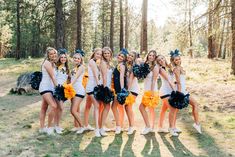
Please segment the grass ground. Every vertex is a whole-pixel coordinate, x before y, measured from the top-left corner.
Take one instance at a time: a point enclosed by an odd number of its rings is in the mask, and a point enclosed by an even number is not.
[[[140,135],[140,131],[144,127],[144,123],[138,110],[138,106],[141,100],[141,96],[139,96],[134,107],[136,127],[137,130],[134,135],[128,136],[125,131],[120,135],[116,135],[111,131],[107,137],[101,138],[95,138],[93,132],[88,132],[82,135],[77,135],[69,131],[72,127],[73,121],[69,111],[70,103],[66,102],[62,121],[61,125],[66,129],[64,134],[51,137],[38,134],[39,122],[39,115],[41,99],[39,94],[27,95],[14,95],[8,94],[9,90],[15,86],[18,75],[25,72],[40,70],[40,63],[42,59],[23,60],[17,61],[10,59],[0,59],[0,100],[0,140],[0,156],[31,156],[45,156],[49,157],[66,156],[108,156],[163,156],[161,157],[172,156],[178,157],[187,156],[199,156],[226,157],[235,156],[235,131],[235,77],[229,74],[230,66],[230,62],[222,60],[192,59],[183,58],[183,64],[187,73],[187,85],[191,95],[197,99],[200,104],[200,117],[203,128],[203,135],[198,134],[192,127],[193,121],[191,114],[191,107],[181,110],[178,116],[177,125],[183,131],[178,138],[172,137],[168,134],[161,134],[155,133],[144,136]],[[111,111],[107,123],[107,127],[114,128],[114,123]],[[160,103],[156,109],[157,120],[156,126],[161,105]],[[90,113],[90,122],[93,126],[92,112]],[[83,112],[85,101],[84,100],[81,110]],[[128,127],[127,119],[124,126]],[[167,127],[167,118],[165,121],[165,127]]]

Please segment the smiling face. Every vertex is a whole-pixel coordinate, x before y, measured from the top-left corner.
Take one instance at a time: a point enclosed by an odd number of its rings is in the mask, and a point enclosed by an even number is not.
[[[121,53],[119,53],[117,57],[117,60],[119,63],[124,61],[125,59],[125,55]]]
[[[94,59],[97,60],[101,59],[102,55],[102,50],[98,50],[94,52]]]
[[[52,49],[48,51],[48,57],[49,61],[55,62],[57,59],[57,51],[54,49]]]
[[[77,54],[74,54],[73,59],[74,65],[80,65],[82,63],[82,59],[81,55]]]
[[[61,54],[59,57],[59,59],[60,63],[65,64],[67,61],[67,56],[65,54]]]
[[[134,53],[132,52],[130,52],[127,56],[127,61],[129,62],[133,62],[134,61],[136,57]]]
[[[179,56],[177,56],[173,58],[173,63],[177,66],[181,65],[181,57]]]
[[[150,52],[149,54],[148,52],[147,61],[149,62],[153,62],[155,59],[156,58],[156,54],[154,52]]]
[[[166,60],[164,56],[160,55],[157,57],[157,63],[162,66],[165,67],[166,65]]]
[[[112,54],[111,53],[109,50],[105,50],[104,52],[103,50],[103,57],[106,61],[110,61],[111,59]]]

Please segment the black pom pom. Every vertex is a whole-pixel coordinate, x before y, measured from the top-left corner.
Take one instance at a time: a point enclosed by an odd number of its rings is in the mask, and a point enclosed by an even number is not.
[[[129,94],[129,92],[124,88],[119,92],[121,93],[117,93],[117,100],[119,103],[119,104],[123,105],[125,102],[126,98]]]
[[[189,94],[184,95],[184,94],[178,91],[172,91],[170,98],[168,100],[169,104],[173,107],[178,109],[182,109],[188,106],[189,102]]]
[[[103,102],[106,104],[108,104],[114,100],[114,95],[112,91],[107,87],[105,87],[104,90],[104,97]]]
[[[134,75],[137,79],[141,79],[142,77],[140,65],[136,64],[134,64],[132,70]]]
[[[32,88],[36,90],[40,89],[39,88],[40,83],[42,79],[42,72],[37,71],[35,72],[31,75],[31,79],[30,83]]]
[[[143,79],[147,77],[147,76],[150,72],[151,71],[149,65],[146,63],[144,63],[140,65],[141,72],[142,76]]]
[[[104,95],[104,86],[102,85],[96,85],[98,86],[94,87],[94,96],[96,100],[103,101]]]
[[[55,92],[53,94],[54,98],[58,100],[59,101],[63,101],[67,100],[65,97],[64,91],[64,87],[61,85],[59,85],[55,87]]]

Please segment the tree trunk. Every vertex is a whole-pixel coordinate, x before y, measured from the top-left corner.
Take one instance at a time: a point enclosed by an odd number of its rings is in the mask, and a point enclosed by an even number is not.
[[[122,0],[119,0],[120,8],[120,32],[119,39],[119,43],[120,51],[123,47],[123,36],[124,34],[123,29],[124,31],[123,26],[123,13],[122,4]]]
[[[114,3],[115,5],[115,0],[111,0],[111,10],[110,25],[110,47],[112,51],[114,51],[113,44],[114,29],[114,11],[115,7]]]
[[[232,11],[231,9],[232,17],[231,15],[232,27],[232,74],[235,75],[235,1],[233,0],[231,0],[231,5]]]
[[[125,11],[125,48],[129,49],[128,48],[128,44],[129,36],[129,20],[128,5],[128,0],[125,0],[125,8],[126,6]]]
[[[213,32],[212,33],[213,26],[212,11],[211,7],[212,8],[213,7],[212,0],[209,1],[209,5],[208,12],[209,12],[208,19],[208,58],[211,59],[215,58],[216,56],[215,46],[214,41],[215,43],[215,38]]]
[[[82,31],[81,33],[82,27],[81,22],[82,18],[81,11],[81,0],[77,0],[77,38],[76,45],[76,49],[82,49],[81,42],[81,35]]]
[[[103,0],[102,3],[102,47],[106,46],[105,45],[105,0]]]
[[[17,60],[20,59],[20,50],[21,52],[20,45],[21,34],[20,25],[20,0],[17,0],[17,11],[16,9],[17,15],[17,29],[16,34],[17,38],[16,49],[16,56],[15,57]]]
[[[141,42],[141,47],[140,52],[145,52],[145,54],[148,50],[148,47],[147,42],[148,44],[147,39],[147,12],[148,0],[143,0],[142,11],[142,22],[141,35],[141,39],[142,37]]]
[[[55,8],[56,12],[55,13],[55,45],[56,49],[63,48],[65,47],[65,34],[64,21],[63,8],[62,4],[62,0],[54,0]]]
[[[189,50],[189,54],[192,59],[193,55],[193,49],[192,34],[192,24],[191,17],[192,19],[191,12],[191,0],[189,0],[189,7],[188,5],[189,11],[189,29],[188,27],[189,33],[189,48],[190,46]]]

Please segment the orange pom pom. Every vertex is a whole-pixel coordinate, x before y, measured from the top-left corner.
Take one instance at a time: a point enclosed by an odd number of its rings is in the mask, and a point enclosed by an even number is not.
[[[84,87],[85,89],[88,81],[88,72],[86,71],[83,77],[82,84]]]
[[[76,94],[76,92],[71,84],[64,84],[63,87],[64,85],[64,90],[65,98],[69,99],[73,98]]]
[[[125,105],[133,105],[135,103],[135,99],[134,95],[130,94],[129,94],[125,101]]]
[[[144,93],[144,94],[142,98],[142,102],[141,102],[144,106],[149,107],[156,107],[159,102],[159,98],[160,100],[158,92],[154,92],[152,96],[152,92],[151,91],[147,91],[145,92]]]

